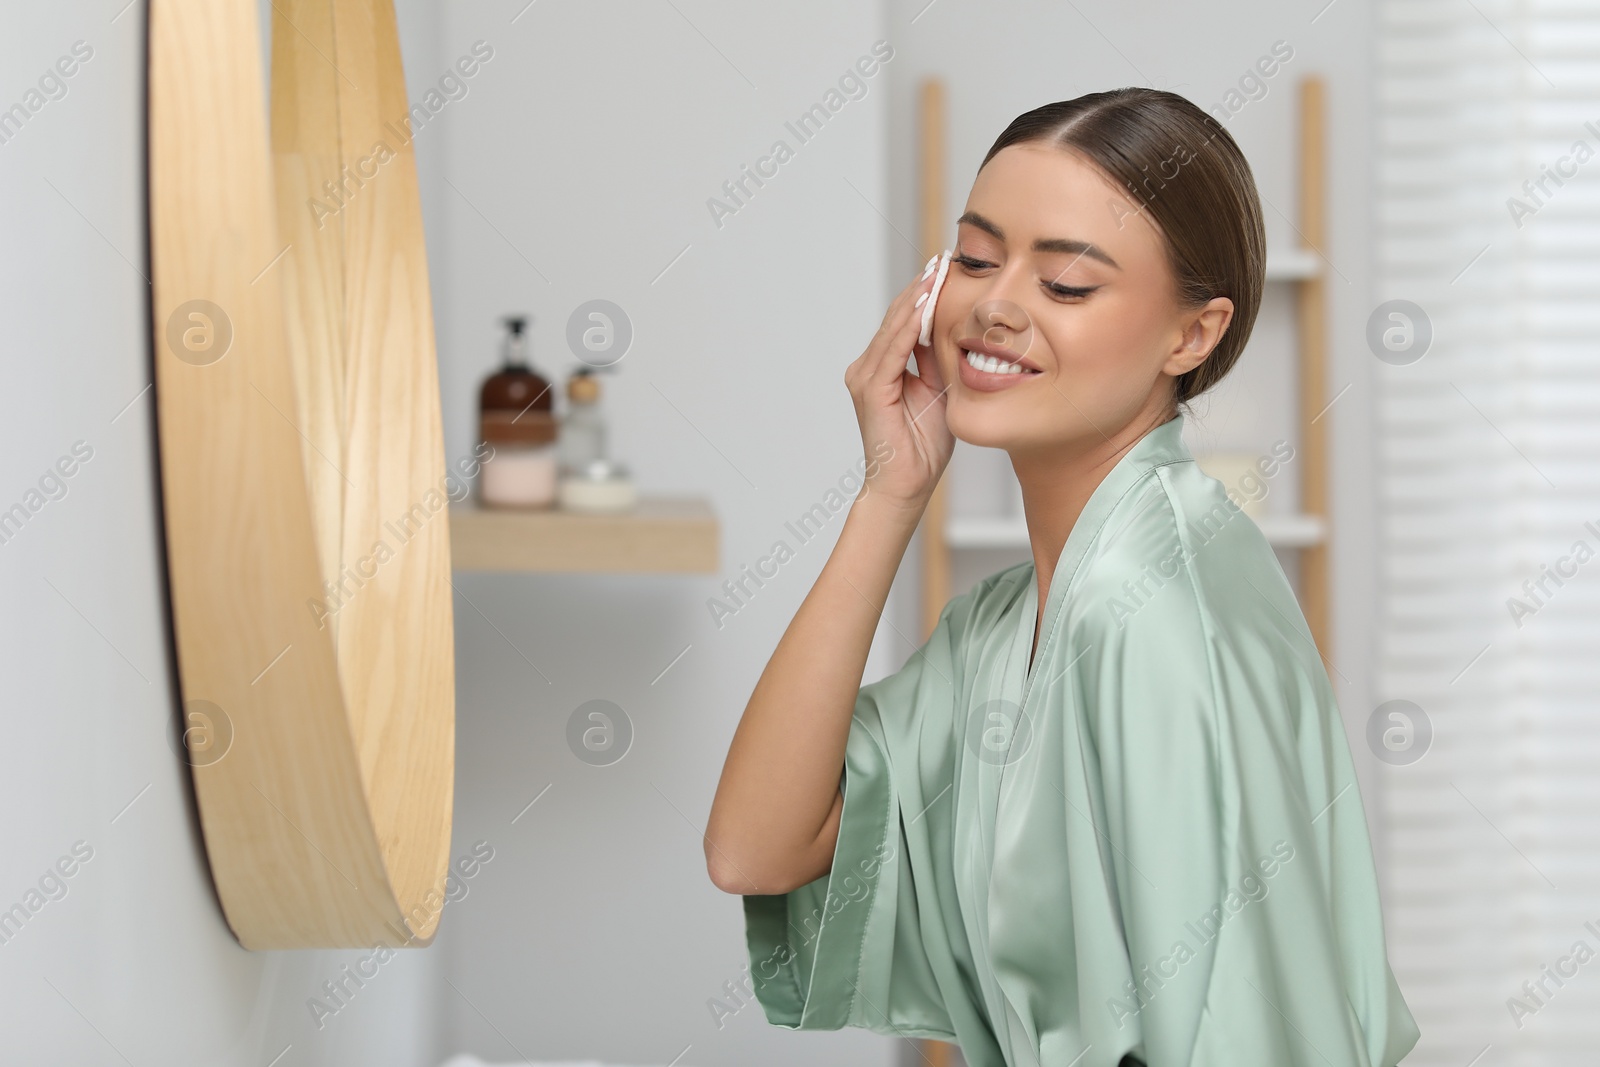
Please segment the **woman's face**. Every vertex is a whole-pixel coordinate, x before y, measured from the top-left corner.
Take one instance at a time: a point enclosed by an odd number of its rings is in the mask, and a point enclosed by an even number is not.
[[[1107,440],[1135,421],[1152,427],[1167,419],[1174,378],[1200,363],[1220,339],[1233,307],[1223,296],[1198,309],[1180,309],[1160,232],[1130,197],[1081,155],[1054,145],[1027,142],[1002,149],[979,171],[958,224],[957,244],[934,315],[933,353],[947,390],[946,418],[954,436],[968,443],[1018,452],[1080,448]],[[972,366],[967,354],[974,349],[1021,367],[1021,372],[997,373]]]

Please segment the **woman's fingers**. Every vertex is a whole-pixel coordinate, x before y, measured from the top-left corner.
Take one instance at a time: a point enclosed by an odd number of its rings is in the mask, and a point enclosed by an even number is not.
[[[869,383],[880,387],[897,381],[904,369],[920,331],[921,307],[915,303],[915,297],[930,292],[933,280],[932,274],[927,274],[909,286],[896,298],[897,310],[874,339],[871,349],[875,350],[864,368]]]
[[[852,362],[845,375],[865,444],[871,450],[886,441],[902,458],[893,464],[885,464],[872,481],[873,490],[909,504],[924,499],[949,457],[953,440],[944,418],[944,386],[929,347],[918,346],[922,317],[936,282],[939,257],[934,257],[920,276],[898,293],[886,311],[882,324],[859,358]],[[916,359],[917,374],[908,371],[908,360]]]
[[[925,264],[922,274],[902,289],[891,301],[886,310],[877,333],[880,336],[893,329],[900,319],[904,306],[907,302],[915,299],[915,293],[921,283],[933,274]],[[935,261],[932,266],[938,266]]]
[[[853,390],[858,387],[870,387],[873,383],[881,382],[881,365],[894,340],[901,333],[908,318],[916,317],[911,306],[915,293],[927,279],[919,278],[899,293],[891,303],[882,323],[860,356],[849,365],[846,372],[846,380]]]
[[[908,317],[914,317],[917,313],[913,303],[919,292],[923,291],[931,275],[925,271],[924,274],[903,288],[892,301],[874,338],[875,343],[895,334]]]
[[[946,387],[944,383],[931,346],[916,345],[913,349],[913,353],[919,377],[923,383],[927,384],[935,393],[942,393]]]

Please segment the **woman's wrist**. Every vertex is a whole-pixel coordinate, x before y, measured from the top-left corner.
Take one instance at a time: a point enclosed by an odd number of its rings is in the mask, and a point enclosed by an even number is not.
[[[850,507],[830,562],[835,568],[851,574],[858,586],[880,586],[886,592],[914,535],[926,505],[904,504],[868,490],[857,496]]]
[[[931,491],[911,501],[895,500],[872,488],[870,484],[863,487],[853,502],[847,520],[860,513],[862,520],[891,529],[904,530],[909,535],[918,526],[932,496]]]

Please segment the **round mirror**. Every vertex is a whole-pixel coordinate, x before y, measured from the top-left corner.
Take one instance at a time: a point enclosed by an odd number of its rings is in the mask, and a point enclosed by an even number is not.
[[[184,704],[204,712],[205,727],[184,732],[213,879],[230,926],[248,949],[426,944],[434,934],[444,899],[453,787],[454,689],[449,540],[439,394],[421,216],[410,140],[391,125],[407,109],[392,0],[273,0],[265,19],[255,0],[155,0],[150,9],[149,185],[156,383],[170,594]],[[270,20],[270,113],[262,47],[264,21]]]

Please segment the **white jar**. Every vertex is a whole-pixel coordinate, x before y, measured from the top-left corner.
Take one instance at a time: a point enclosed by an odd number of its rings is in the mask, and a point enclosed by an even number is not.
[[[636,489],[624,466],[605,459],[590,461],[581,471],[562,477],[559,488],[559,506],[564,509],[582,512],[623,512],[631,509],[637,501]]]
[[[557,496],[557,449],[554,443],[533,445],[532,444],[495,444],[493,454],[481,463],[479,487],[481,503],[490,507],[541,508],[552,506]]]

